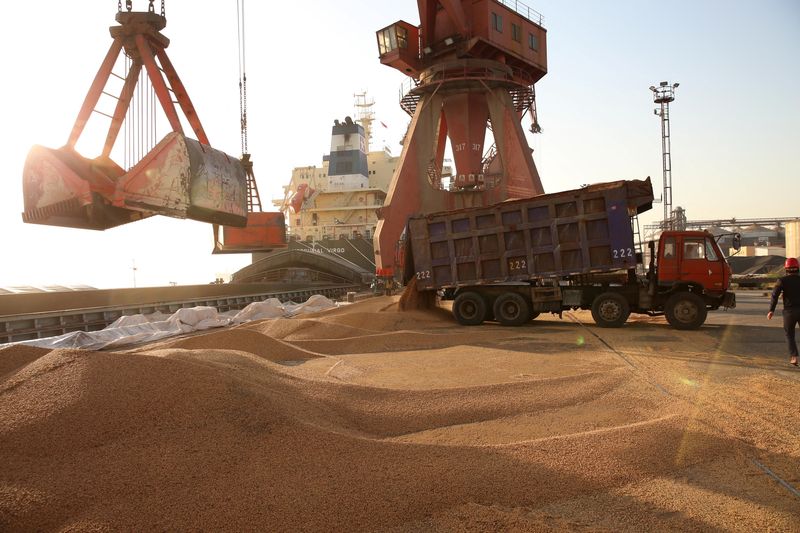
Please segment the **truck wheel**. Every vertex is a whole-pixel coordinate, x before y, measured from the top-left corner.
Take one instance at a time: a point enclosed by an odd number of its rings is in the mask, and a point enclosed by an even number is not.
[[[670,325],[679,330],[690,330],[699,328],[705,321],[707,317],[707,310],[705,302],[699,295],[689,292],[683,292],[672,295],[667,301],[665,305],[665,315]]]
[[[487,305],[485,300],[481,295],[476,292],[468,291],[460,294],[455,298],[452,309],[454,315],[457,321],[462,325],[479,325],[485,320],[487,313]]]
[[[592,316],[597,325],[604,328],[617,328],[622,326],[626,321],[630,314],[630,310],[628,302],[622,295],[612,292],[607,292],[601,294],[594,299],[591,310]]]
[[[508,292],[499,296],[495,301],[493,308],[495,318],[501,326],[518,326],[529,320],[531,315],[530,307],[524,297],[516,293]]]

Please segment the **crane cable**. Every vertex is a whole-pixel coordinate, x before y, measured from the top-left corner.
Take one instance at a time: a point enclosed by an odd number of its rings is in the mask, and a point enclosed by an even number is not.
[[[244,21],[245,17],[244,0],[237,0],[237,26],[238,48],[239,84],[240,114],[241,146],[243,155],[248,153],[247,113],[247,88],[246,67],[245,26]]]
[[[244,0],[237,0],[237,27],[238,45],[240,112],[240,118],[242,161],[247,178],[247,195],[248,213],[262,212],[262,206],[253,170],[253,164],[248,150],[247,97],[246,56],[245,17]]]

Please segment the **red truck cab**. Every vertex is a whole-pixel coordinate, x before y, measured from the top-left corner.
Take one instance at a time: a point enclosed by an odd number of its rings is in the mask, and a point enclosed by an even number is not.
[[[712,296],[722,296],[730,286],[731,270],[720,248],[713,235],[704,231],[669,231],[663,233],[659,241],[658,266],[658,283],[660,287],[683,285],[701,287],[704,292]]]

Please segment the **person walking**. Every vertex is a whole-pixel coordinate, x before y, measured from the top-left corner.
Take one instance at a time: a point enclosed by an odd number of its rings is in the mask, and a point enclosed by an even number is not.
[[[798,272],[800,268],[800,262],[795,258],[788,258],[785,262],[786,275],[777,281],[772,292],[770,307],[767,318],[772,319],[779,298],[782,293],[784,306],[783,315],[783,325],[791,358],[790,364],[798,367],[798,350],[795,338],[795,326],[800,324],[800,276]]]

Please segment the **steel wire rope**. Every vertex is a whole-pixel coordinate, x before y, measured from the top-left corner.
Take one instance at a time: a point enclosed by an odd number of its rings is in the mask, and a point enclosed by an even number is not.
[[[137,85],[137,115],[138,115],[136,123],[136,162],[140,161],[142,157],[142,133],[143,111],[142,98],[143,75],[140,71],[139,76],[139,81]]]
[[[152,131],[151,148],[152,149],[158,141],[157,132],[157,104],[155,90],[151,80],[150,84],[151,94]]]
[[[129,157],[128,153],[129,147],[129,122],[128,118],[130,110],[127,108],[124,126],[123,153],[123,166],[127,171],[129,168]],[[130,59],[125,53],[123,62],[124,66],[125,79],[127,80],[129,71]],[[119,8],[121,12],[121,0],[119,0]]]
[[[239,90],[240,108],[240,130],[242,155],[248,153],[247,113],[247,89],[246,66],[246,43],[245,26],[244,22],[245,18],[245,9],[244,0],[237,0],[237,35],[238,57]]]

